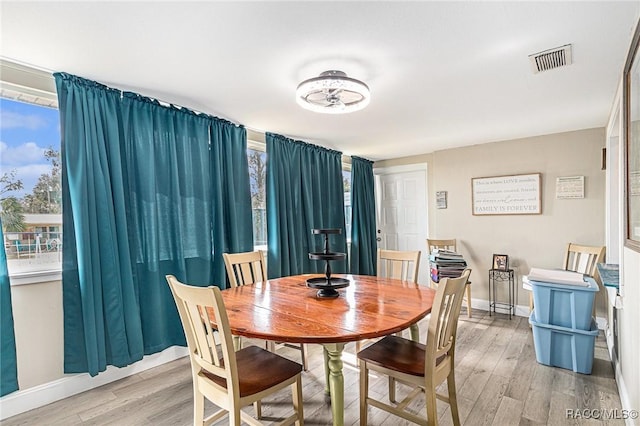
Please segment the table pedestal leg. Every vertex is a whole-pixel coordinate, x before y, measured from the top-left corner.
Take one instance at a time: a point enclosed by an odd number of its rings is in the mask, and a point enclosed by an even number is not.
[[[420,339],[419,328],[418,324],[413,324],[410,326],[410,330],[411,340],[415,342],[420,342]]]
[[[324,344],[325,370],[325,376],[327,380],[325,388],[325,392],[329,392],[331,399],[333,422],[334,426],[344,426],[344,384],[342,354],[344,347],[344,343],[331,343],[329,344]]]
[[[242,348],[241,345],[242,345],[240,336],[233,335],[232,337],[233,341],[234,351],[237,351],[241,349]]]

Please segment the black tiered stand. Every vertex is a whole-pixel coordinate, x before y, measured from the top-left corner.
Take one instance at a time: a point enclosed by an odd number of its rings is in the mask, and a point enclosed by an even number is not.
[[[325,277],[312,278],[307,280],[307,286],[313,288],[318,288],[317,297],[322,298],[335,298],[339,296],[337,289],[346,287],[351,283],[347,278],[331,277],[331,272],[330,261],[341,260],[346,257],[346,253],[332,252],[329,249],[328,234],[341,234],[341,229],[312,229],[312,234],[320,234],[324,235],[324,248],[322,252],[309,252],[309,259],[314,260],[323,260],[326,262],[325,267]]]

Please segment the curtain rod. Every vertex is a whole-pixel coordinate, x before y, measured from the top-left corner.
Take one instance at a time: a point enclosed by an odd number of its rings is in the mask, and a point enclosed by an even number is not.
[[[239,126],[243,126],[247,131],[247,139],[260,143],[266,143],[265,135],[268,131],[245,125],[226,118],[224,118],[186,106],[180,105],[165,101],[156,97],[141,94],[133,92],[141,96],[156,100],[161,104],[165,106],[183,107],[192,111],[197,114],[217,117]],[[56,71],[43,67],[6,57],[0,55],[0,63],[4,66],[10,66],[24,72],[28,72],[38,74],[51,80],[55,89],[55,80],[53,76]],[[133,91],[132,89],[126,90],[119,88],[115,88],[103,83],[99,83],[119,91],[122,93],[126,91]],[[343,162],[350,162],[350,157],[343,154]],[[282,135],[294,139],[301,139],[288,135]],[[316,142],[307,142],[314,144],[325,147]]]

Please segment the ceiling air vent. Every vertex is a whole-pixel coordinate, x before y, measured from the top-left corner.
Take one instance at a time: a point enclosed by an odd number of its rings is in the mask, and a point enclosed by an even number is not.
[[[529,56],[530,61],[534,74],[556,68],[572,64],[572,58],[571,43],[560,47],[547,50],[530,55]]]

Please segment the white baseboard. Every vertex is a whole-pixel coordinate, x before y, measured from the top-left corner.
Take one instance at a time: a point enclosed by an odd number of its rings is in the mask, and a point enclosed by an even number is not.
[[[471,306],[472,304],[472,309],[477,309],[487,311],[489,311],[489,301],[480,299],[472,299]],[[529,318],[530,314],[529,305],[515,305],[515,315],[522,317]],[[596,322],[598,329],[602,330],[606,330],[607,323],[607,319],[603,317],[596,317]],[[498,308],[496,312],[501,313],[508,313],[508,310]]]
[[[481,299],[472,299],[471,303],[472,309],[476,309],[485,311],[489,311],[489,301]],[[524,305],[515,305],[514,315],[524,317],[529,317],[529,307]],[[508,310],[500,308],[497,308],[496,312],[501,313],[508,314]],[[466,305],[463,301],[463,307]]]
[[[163,364],[188,355],[187,347],[174,346],[155,354],[145,356],[142,360],[123,368],[108,366],[107,370],[92,378],[88,373],[71,374],[57,380],[23,390],[19,390],[0,398],[0,421],[21,413],[40,407],[71,396],[106,384]]]
[[[616,359],[614,363],[615,375],[617,385],[622,407],[623,410],[637,410],[637,407],[631,407],[629,396],[619,364]],[[630,418],[630,416],[625,419],[626,426],[636,426],[635,419]]]

